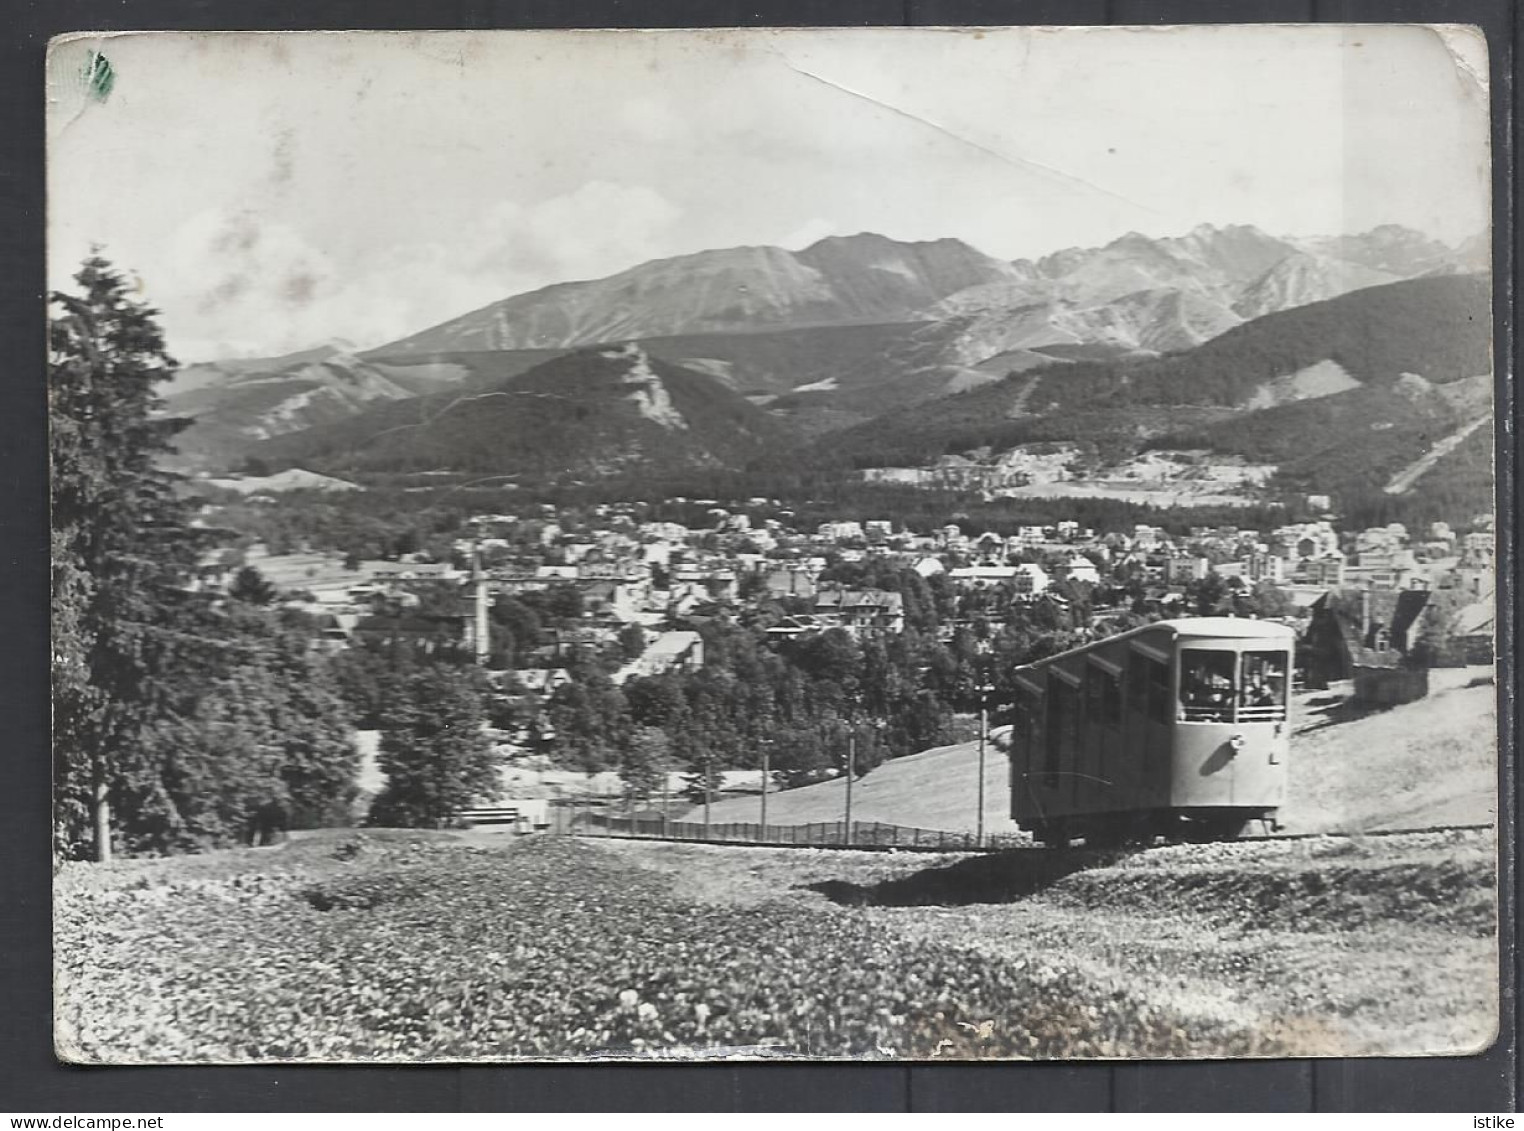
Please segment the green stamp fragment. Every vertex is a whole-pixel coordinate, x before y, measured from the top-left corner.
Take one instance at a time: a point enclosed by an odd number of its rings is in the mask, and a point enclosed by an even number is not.
[[[108,59],[98,51],[92,51],[83,70],[84,82],[91,97],[100,102],[104,102],[110,94],[115,82],[115,73]]]

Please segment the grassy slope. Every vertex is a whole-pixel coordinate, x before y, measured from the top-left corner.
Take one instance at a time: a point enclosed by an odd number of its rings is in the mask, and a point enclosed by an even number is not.
[[[977,744],[969,743],[937,748],[887,762],[853,784],[853,821],[879,822],[946,831],[974,831],[977,800]],[[769,800],[768,824],[798,824],[844,819],[845,781],[837,780],[773,794]],[[986,830],[991,833],[1014,833],[1018,830],[1008,817],[1008,761],[992,743],[987,750],[985,773]],[[715,822],[755,822],[758,818],[758,800],[747,798],[713,804],[711,818]],[[701,819],[701,809],[696,809],[689,819]]]
[[[970,949],[959,938],[909,937],[885,931],[875,919],[824,900],[774,903],[763,910],[697,898],[609,845],[559,836],[490,844],[426,837],[378,837],[303,840],[280,852],[226,852],[195,858],[66,867],[57,877],[57,1041],[67,1059],[89,1063],[227,1061],[257,1059],[394,1060],[548,1057],[710,1048],[729,1056],[758,1054],[765,1043],[802,1056],[1029,1057],[1276,1055],[1292,1050],[1242,1029],[1150,1007],[1126,993],[1104,992],[1062,965],[1008,961]]]
[[[1493,851],[1487,837],[1443,834],[1366,841],[1324,840],[1171,847],[1105,860],[1055,862],[1053,853],[1022,853],[975,857],[756,849],[636,841],[610,842],[608,850],[670,877],[676,891],[699,904],[735,907],[844,905],[889,938],[958,944],[1017,968],[1038,966],[1072,972],[1103,996],[1143,1000],[1154,1011],[1189,1019],[1189,1026],[1243,1028],[1304,1055],[1357,1055],[1474,1050],[1485,1043],[1497,1008]]]
[[[1438,824],[1486,822],[1496,817],[1495,687],[1459,687],[1482,669],[1435,671],[1429,699],[1336,723],[1320,712],[1307,714],[1294,741],[1288,801],[1280,816],[1292,831],[1425,827]],[[951,831],[972,831],[975,825],[977,745],[963,744],[930,750],[882,765],[854,785],[853,819]],[[769,823],[778,825],[843,820],[845,783],[834,781],[774,794],[769,801]],[[1007,761],[992,745],[986,760],[986,830],[992,834],[1017,831],[1007,817]],[[712,805],[713,822],[756,822],[759,803],[750,797]]]
[[[1404,828],[1495,820],[1497,801],[1496,687],[1490,684],[1465,686],[1487,668],[1437,670],[1431,673],[1431,693],[1426,699],[1344,722],[1322,725],[1327,716],[1307,715],[1294,742],[1295,763],[1285,817],[1293,831],[1395,827]]]

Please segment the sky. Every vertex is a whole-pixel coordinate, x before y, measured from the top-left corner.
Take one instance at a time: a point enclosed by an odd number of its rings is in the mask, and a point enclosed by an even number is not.
[[[142,299],[159,309],[172,352],[183,361],[274,355],[336,340],[369,349],[515,293],[709,248],[767,244],[798,250],[827,235],[873,231],[904,240],[959,237],[988,254],[1011,259],[1106,242],[1129,231],[1176,236],[1199,224],[1249,223],[1277,235],[1341,234],[1396,222],[1454,243],[1487,229],[1490,204],[1485,45],[1468,32],[1399,25],[1286,27],[767,30],[678,32],[144,33],[67,40],[50,52],[48,93],[50,286],[61,287],[93,244],[131,277]],[[108,58],[115,80],[102,98],[82,78],[93,51]]]

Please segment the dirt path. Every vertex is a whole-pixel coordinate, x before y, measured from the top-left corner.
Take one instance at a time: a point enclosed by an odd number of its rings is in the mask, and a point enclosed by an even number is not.
[[[1446,455],[1453,451],[1481,426],[1492,421],[1491,413],[1467,424],[1436,442],[1431,449],[1394,476],[1383,489],[1388,494],[1403,494],[1410,490],[1414,484]]]
[[[1040,375],[1034,375],[1026,380],[1008,407],[1006,414],[1007,418],[1016,419],[1027,415],[1026,406],[1032,395],[1043,379]]]

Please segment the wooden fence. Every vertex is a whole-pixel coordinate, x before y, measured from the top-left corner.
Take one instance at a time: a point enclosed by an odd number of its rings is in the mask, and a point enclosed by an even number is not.
[[[580,811],[564,830],[576,835],[755,845],[839,847],[925,851],[972,851],[1005,849],[1022,842],[1011,834],[986,835],[982,847],[973,832],[936,830],[873,822],[852,822],[850,831],[845,821],[763,826],[755,823],[672,821],[657,815],[621,817]]]

